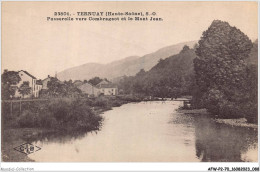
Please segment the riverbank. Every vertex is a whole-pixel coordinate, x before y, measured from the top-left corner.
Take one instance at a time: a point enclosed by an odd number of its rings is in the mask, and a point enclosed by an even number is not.
[[[57,128],[30,127],[32,128],[18,126],[17,120],[12,120],[7,121],[8,125],[1,125],[6,127],[2,129],[2,160],[5,162],[29,162],[33,161],[24,154],[12,149],[24,143],[30,143],[36,140],[40,137],[46,133],[51,132],[55,133],[54,137],[58,136],[60,129],[63,127]],[[124,97],[102,97],[104,98],[85,100],[83,104],[89,108],[97,116],[104,112],[112,109],[112,107],[117,107],[127,103],[134,102],[139,102],[142,100],[136,99],[131,99]],[[233,126],[247,127],[256,129],[258,125],[254,124],[247,123],[245,119],[213,119],[215,122]],[[197,115],[207,115],[211,117],[207,110],[205,109],[181,110],[179,109],[176,111],[179,113]],[[91,131],[100,129],[96,122],[92,127],[88,128],[88,130],[84,130],[85,133]],[[76,130],[71,133],[73,137],[76,133],[80,133]],[[80,118],[72,123],[82,120]],[[94,117],[93,115],[90,116]],[[42,119],[44,118],[39,118]]]
[[[122,96],[120,97],[103,97],[88,99],[78,100],[66,99],[58,99],[45,102],[30,102],[30,104],[24,104],[23,111],[21,115],[13,111],[13,117],[8,112],[8,108],[3,107],[2,114],[2,120],[4,121],[2,127],[2,160],[5,162],[30,162],[33,161],[24,154],[14,150],[14,148],[24,143],[30,142],[38,136],[50,132],[58,133],[61,132],[71,132],[72,135],[79,132],[87,132],[100,129],[99,128],[102,124],[102,118],[100,114],[115,107],[117,107],[130,102],[137,102],[141,100],[131,97]]]
[[[104,117],[102,128],[98,131],[77,135],[68,135],[61,133],[47,133],[30,142],[43,149],[27,156],[37,162],[133,162],[207,162],[238,162],[245,161],[256,162],[257,152],[257,131],[251,128],[241,127],[233,127],[215,122],[209,117],[201,115],[186,115],[175,112],[182,103],[181,101],[150,101],[152,102],[129,103],[105,112],[102,116]],[[181,157],[178,150],[182,150]]]
[[[209,114],[206,109],[190,109],[192,110],[184,109],[179,109],[176,111],[180,113],[191,114],[198,114],[205,115],[209,115]]]
[[[258,127],[258,125],[256,124],[248,123],[246,119],[244,118],[240,118],[238,119],[215,119],[216,122],[221,123],[228,125],[235,126],[243,127],[247,127],[257,129]]]
[[[244,118],[232,119],[227,119],[213,118],[214,121],[218,123],[226,124],[226,125],[242,127],[247,127],[257,129],[259,125],[251,123],[247,122],[248,121]],[[206,109],[189,109],[191,110],[183,109],[178,109],[177,112],[186,114],[201,115],[206,115],[211,116],[209,112],[208,113]]]

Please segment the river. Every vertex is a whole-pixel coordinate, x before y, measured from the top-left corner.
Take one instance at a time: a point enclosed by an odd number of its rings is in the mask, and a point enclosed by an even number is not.
[[[226,161],[231,162],[252,161],[256,162],[258,157],[258,151],[257,142],[258,144],[257,130],[252,128],[240,127],[234,127],[217,123],[207,116],[198,114],[183,114],[177,112],[178,107],[183,104],[181,101],[156,101],[152,102],[129,103],[113,109],[102,114],[104,117],[103,125],[100,131],[86,133],[72,136],[68,135],[57,135],[49,134],[32,143],[42,148],[41,150],[29,155],[32,160],[43,162],[202,162],[215,162]]]

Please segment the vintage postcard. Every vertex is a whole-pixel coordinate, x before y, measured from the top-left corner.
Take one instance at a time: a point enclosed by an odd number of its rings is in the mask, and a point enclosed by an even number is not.
[[[1,162],[8,162],[132,162],[165,162],[169,163],[214,162],[240,162],[243,166],[230,166],[223,164],[218,168],[209,164],[204,170],[213,171],[225,171],[238,170],[258,171],[258,18],[258,2],[228,1],[224,2],[212,1],[194,2],[160,1],[87,1],[77,2],[65,1],[61,2],[43,1],[2,1],[1,6],[1,134]],[[192,170],[187,167],[183,164],[183,169]],[[2,170],[11,171],[5,166]],[[33,171],[29,169],[19,169],[25,171]]]

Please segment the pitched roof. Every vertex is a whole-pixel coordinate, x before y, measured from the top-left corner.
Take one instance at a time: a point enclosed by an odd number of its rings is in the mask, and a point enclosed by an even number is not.
[[[101,82],[96,85],[104,84],[108,84],[111,83],[105,80],[102,80]]]
[[[53,78],[54,78],[56,77],[48,77],[44,79],[43,78],[42,83],[47,81],[47,83]],[[65,82],[63,82],[61,81],[56,78],[57,79],[57,82],[61,84]]]
[[[23,71],[21,72],[23,72],[34,79],[36,79],[36,77],[35,77],[26,71],[22,70],[18,71],[19,72]]]
[[[51,77],[48,76],[48,77],[42,80],[43,81],[47,80],[48,78],[50,80]]]
[[[111,83],[107,84],[98,84],[98,88],[116,88],[118,87],[114,84]]]
[[[88,83],[84,83],[82,84],[77,86],[77,88],[83,88],[87,86],[90,86],[94,88],[98,88],[96,86],[92,85],[93,84],[86,82]]]

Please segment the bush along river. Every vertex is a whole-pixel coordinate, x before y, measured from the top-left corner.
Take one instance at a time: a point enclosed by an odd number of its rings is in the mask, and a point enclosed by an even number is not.
[[[46,133],[35,140],[33,144],[41,147],[41,150],[28,155],[30,159],[42,162],[133,162],[223,162],[239,162],[244,161],[257,162],[258,146],[257,128],[233,126],[215,122],[212,118],[205,114],[189,114],[178,112],[178,108],[184,104],[180,101],[152,101],[150,102],[129,103],[105,112],[101,115],[104,117],[103,125],[99,131],[84,133],[79,133],[71,135]]]

